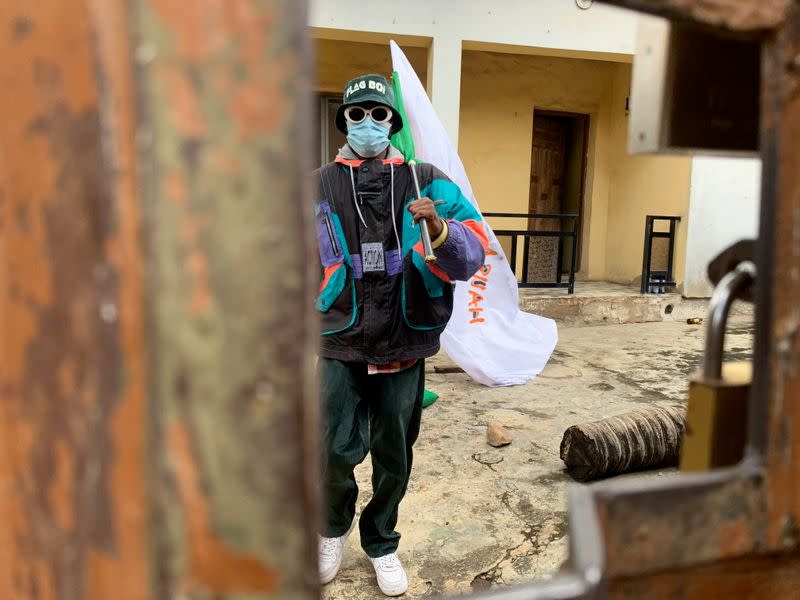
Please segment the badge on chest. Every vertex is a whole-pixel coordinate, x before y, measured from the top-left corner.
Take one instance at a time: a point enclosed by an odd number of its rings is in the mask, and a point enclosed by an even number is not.
[[[363,272],[367,273],[372,272],[385,272],[384,248],[382,243],[378,242],[361,243]]]

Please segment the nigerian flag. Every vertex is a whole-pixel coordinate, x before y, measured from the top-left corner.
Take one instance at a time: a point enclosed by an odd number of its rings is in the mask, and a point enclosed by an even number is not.
[[[553,320],[520,311],[517,281],[500,245],[489,226],[485,224],[489,240],[489,248],[484,266],[471,282],[458,282],[455,289],[453,315],[441,338],[442,344],[449,356],[475,380],[485,385],[496,386],[521,384],[536,376],[545,366],[557,342],[557,328]],[[407,160],[414,159],[433,164],[457,184],[466,198],[479,210],[462,163],[414,70],[397,44],[390,41],[393,67],[393,82],[397,105],[406,126],[392,138],[392,144],[402,152]],[[480,318],[475,318],[475,307],[480,304]]]

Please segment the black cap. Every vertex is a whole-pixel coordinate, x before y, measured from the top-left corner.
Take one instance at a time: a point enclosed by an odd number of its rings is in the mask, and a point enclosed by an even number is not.
[[[344,110],[350,105],[362,105],[377,104],[389,107],[393,113],[391,123],[391,136],[403,128],[403,120],[395,104],[394,90],[385,77],[375,74],[368,74],[351,79],[345,86],[343,93],[343,103],[337,111],[336,120],[337,129],[343,133],[347,133],[346,121],[344,115]]]

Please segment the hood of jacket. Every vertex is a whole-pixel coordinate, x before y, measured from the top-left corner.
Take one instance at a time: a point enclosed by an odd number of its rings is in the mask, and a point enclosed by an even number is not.
[[[348,144],[344,144],[338,151],[336,158],[346,161],[357,161],[366,160],[357,155]],[[386,162],[397,162],[397,159],[404,160],[404,156],[397,148],[390,144],[388,147],[388,152],[386,157],[381,160]]]

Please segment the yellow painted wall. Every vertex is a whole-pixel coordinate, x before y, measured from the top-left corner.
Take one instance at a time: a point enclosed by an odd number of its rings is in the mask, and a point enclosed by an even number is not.
[[[581,271],[587,279],[605,279],[628,283],[640,275],[645,213],[686,215],[688,210],[690,159],[666,157],[628,157],[626,149],[627,118],[624,109],[630,83],[630,65],[605,61],[473,51],[463,51],[459,151],[483,212],[527,212],[528,204],[533,113],[535,108],[589,114],[590,124],[584,211]],[[685,251],[685,227],[681,227],[676,252],[676,275],[682,277]],[[494,228],[525,227],[525,220],[489,219]]]
[[[528,205],[533,115],[534,108],[590,114],[590,126],[584,222],[591,225],[584,231],[582,270],[594,278],[601,278],[605,271],[605,231],[609,181],[607,153],[611,131],[610,117],[608,113],[615,65],[608,62],[475,51],[464,51],[462,59],[462,78],[459,151],[479,203],[484,212],[527,212]],[[495,229],[513,223],[513,227],[525,227],[525,220],[505,220],[489,220]]]
[[[691,158],[684,156],[667,156],[629,155],[626,148],[628,120],[624,110],[625,99],[630,90],[631,70],[630,65],[617,65],[614,78],[612,146],[614,159],[611,165],[611,185],[609,195],[607,245],[607,278],[612,281],[627,282],[638,279],[641,274],[644,230],[646,214],[677,216],[683,217],[677,228],[673,272],[677,282],[682,283],[685,270],[691,167]]]
[[[390,50],[388,43],[384,44],[322,39],[316,39],[315,43],[316,47],[316,79],[314,88],[316,92],[341,94],[345,83],[356,76],[368,73],[377,73],[389,77],[392,72]],[[403,50],[424,85],[427,81],[428,57],[428,48],[405,46]]]

